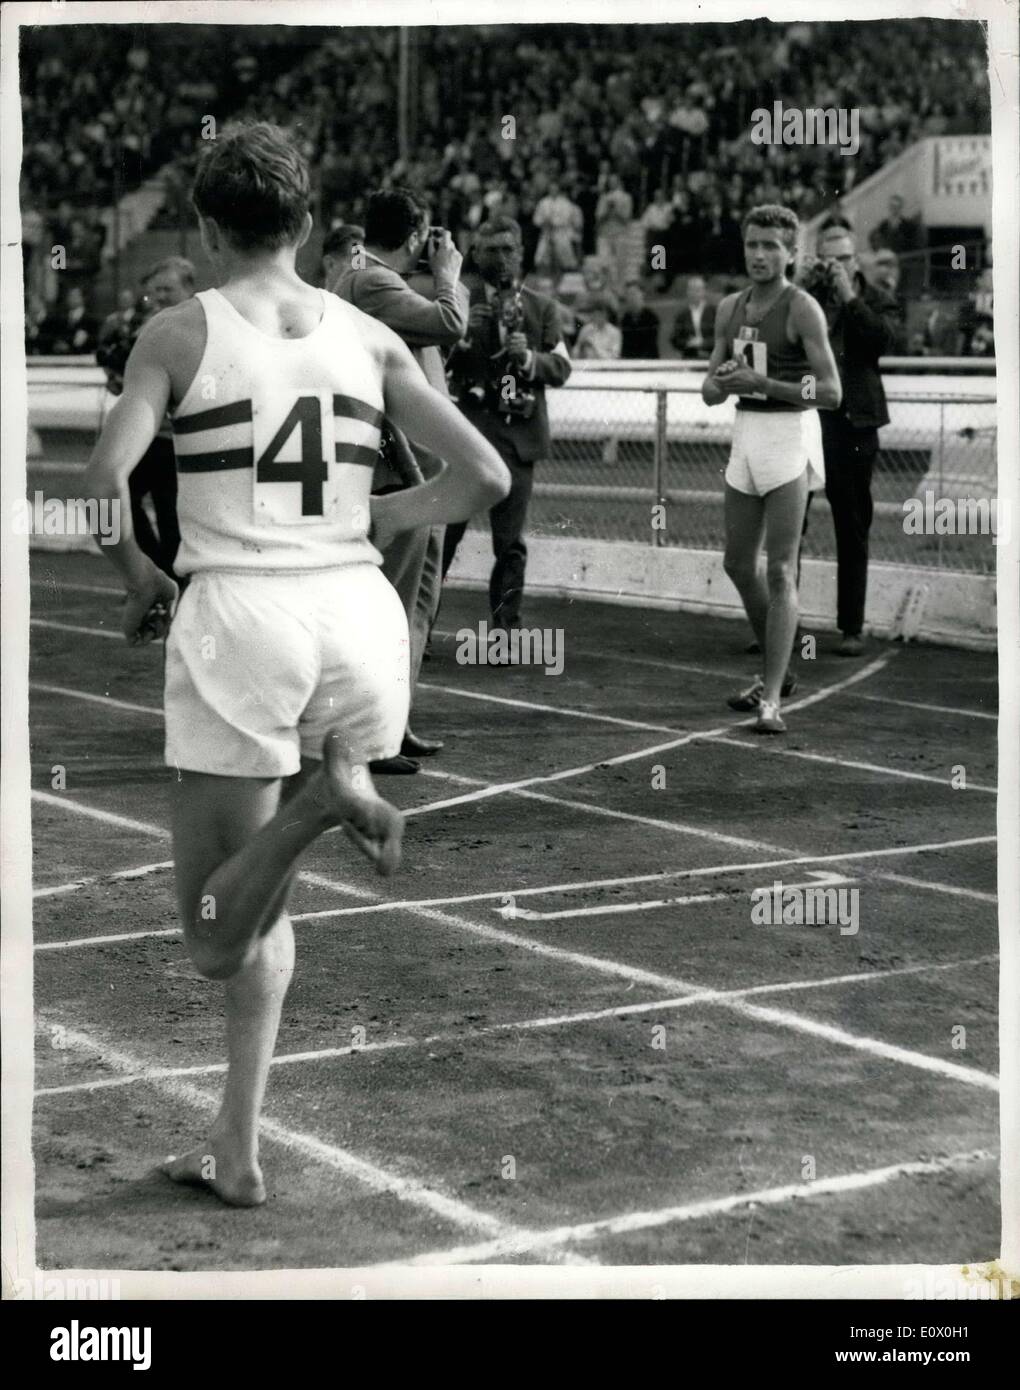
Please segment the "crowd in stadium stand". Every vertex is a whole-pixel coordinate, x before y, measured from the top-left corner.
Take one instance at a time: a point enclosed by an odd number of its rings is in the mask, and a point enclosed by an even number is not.
[[[518,218],[525,235],[525,267],[555,285],[597,255],[609,280],[598,292],[612,328],[634,270],[627,265],[635,220],[646,247],[665,246],[665,266],[654,271],[643,257],[644,292],[681,291],[688,276],[730,276],[742,273],[741,217],[755,203],[782,202],[806,218],[839,201],[852,187],[921,137],[989,129],[986,60],[980,26],[930,20],[835,24],[743,22],[738,24],[478,27],[465,36],[453,27],[413,31],[414,110],[409,131],[412,159],[398,158],[399,30],[208,29],[209,43],[182,45],[161,32],[159,45],[146,46],[144,29],[64,27],[35,41],[24,59],[25,147],[22,187],[27,262],[65,235],[76,287],[94,276],[104,249],[96,208],[158,168],[166,179],[168,225],[188,219],[187,192],[204,116],[268,118],[292,128],[317,173],[323,225],[362,221],[366,197],[373,188],[407,184],[432,194],[434,221],[449,228],[466,251],[474,228],[496,210]],[[853,159],[828,146],[756,146],[748,141],[752,112],[779,99],[788,107],[849,107],[859,110],[860,150]],[[909,261],[917,228],[909,222],[884,243]],[[615,336],[598,334],[603,350]]]

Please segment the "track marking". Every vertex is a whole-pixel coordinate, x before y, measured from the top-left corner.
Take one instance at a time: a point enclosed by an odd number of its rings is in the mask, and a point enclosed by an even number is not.
[[[764,747],[762,739],[753,744],[723,736],[709,736],[712,743],[753,751],[763,751],[771,755],[809,761],[863,771],[884,776],[917,781],[937,785],[947,790],[952,790],[948,778],[855,760],[772,746]],[[964,789],[997,796],[997,788],[976,784],[968,781]]]
[[[502,907],[495,910],[506,920],[547,921],[588,917],[631,914],[671,907],[688,906],[720,901],[731,901],[734,896],[730,891],[625,903],[614,903],[564,909],[550,912],[533,911],[516,907]],[[853,884],[854,880],[837,873],[818,871],[811,874],[811,881],[782,885],[786,891]]]
[[[612,653],[580,647],[571,644],[571,653],[580,656],[659,668],[684,673],[721,677],[736,682],[742,678],[741,673],[722,668],[705,667],[691,664],[637,656],[627,653]],[[457,633],[449,630],[434,629],[432,636],[453,641],[459,640]],[[477,629],[466,628],[470,631],[477,637]]]
[[[456,906],[512,896],[516,898],[578,892],[597,888],[630,886],[812,864],[834,863],[944,851],[955,848],[995,843],[997,836],[989,835],[948,841],[819,855],[802,855],[770,860],[716,865],[630,876],[565,882],[444,897],[404,900],[366,901],[363,905],[290,914],[292,923],[310,922],[424,907]],[[168,931],[144,931],[94,938],[77,938],[58,942],[37,944],[35,950],[69,949],[101,942],[108,943],[177,934],[175,928]],[[933,885],[924,880],[905,880],[911,884],[996,902],[996,896],[946,885]],[[61,893],[102,879],[77,880],[44,892]],[[898,875],[884,874],[879,877],[899,882]],[[125,871],[120,876],[127,877],[136,871]]]
[[[623,1005],[423,1035],[274,1056],[270,1065],[291,1065],[337,1059],[361,1053],[373,1053],[449,1043],[462,1043],[506,1033],[533,1031],[650,1013],[657,1014],[705,1004],[746,999],[765,995],[884,982],[895,977],[935,973],[993,963],[999,958],[995,954],[945,963],[900,967],[886,971],[861,972],[804,981],[791,981],[726,990],[702,990],[692,994]],[[143,1072],[36,1089],[36,1097],[95,1091],[126,1086],[164,1077],[225,1074],[227,1063],[211,1063],[173,1068],[156,1067]]]
[[[171,840],[171,832],[163,827],[150,822],[143,822],[95,807],[66,796],[61,796],[37,790],[31,790],[31,800],[62,810],[69,810],[86,817],[107,824],[164,840]]]
[[[30,626],[44,629],[78,634],[120,641],[127,645],[126,640],[121,632],[112,630],[88,627],[70,624],[58,621],[39,618],[30,618]]]
[[[907,886],[939,892],[954,896],[959,896],[996,905],[998,895],[986,893],[971,889],[950,885],[894,874],[885,874],[881,876],[886,880]]]
[[[682,731],[676,727],[631,720],[575,709],[476,692],[419,680],[415,688],[452,695],[461,698],[492,703],[534,711],[640,730],[669,733],[680,735]]]
[[[648,1211],[631,1212],[597,1221],[551,1228],[528,1238],[526,1242],[498,1240],[430,1252],[399,1262],[387,1262],[371,1267],[378,1270],[437,1265],[454,1265],[472,1263],[498,1263],[505,1257],[540,1251],[549,1252],[568,1244],[583,1243],[601,1236],[617,1235],[726,1214],[753,1206],[771,1206],[793,1201],[832,1196],[874,1188],[902,1178],[938,1174],[980,1163],[994,1162],[996,1155],[987,1150],[975,1150],[935,1160],[904,1162],[871,1170],[743,1193]]]
[[[529,1239],[530,1233],[439,1192],[415,1180],[395,1174],[346,1150],[330,1144],[313,1135],[292,1129],[268,1116],[263,1116],[260,1122],[260,1134],[289,1150],[353,1178],[375,1192],[391,1194],[401,1201],[428,1211],[457,1226],[486,1232],[498,1239]],[[77,1052],[100,1056],[109,1066],[130,1073],[138,1072],[143,1064],[130,1054],[111,1048],[107,1043],[80,1031],[61,1028],[62,1045]],[[220,1098],[177,1077],[158,1076],[150,1079],[149,1084],[175,1100],[209,1112],[218,1108]],[[58,1026],[47,1020],[49,1026]]]
[[[157,707],[148,706],[119,700],[112,697],[84,692],[76,689],[39,682],[31,681],[28,689],[73,699],[77,699],[121,710],[163,718],[163,711]]]
[[[149,864],[104,875],[88,876],[64,884],[34,889],[32,895],[34,899],[51,897],[65,894],[102,883],[141,878],[157,872],[173,868],[173,860]]]
[[[942,706],[934,704],[896,699],[891,697],[854,692],[853,698],[907,708],[958,716],[988,720],[998,723],[998,715],[976,710]]]

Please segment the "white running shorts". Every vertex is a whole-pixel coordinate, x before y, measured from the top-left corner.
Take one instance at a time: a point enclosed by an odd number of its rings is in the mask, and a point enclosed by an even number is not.
[[[356,762],[393,756],[399,751],[409,712],[409,631],[399,596],[375,564],[367,563],[327,570],[272,572],[204,571],[195,575],[182,596],[167,638],[165,680],[166,764],[174,768],[228,776],[277,778],[298,772],[301,757],[320,759],[324,734],[334,725],[346,732]]]
[[[820,422],[817,410],[765,411],[736,410],[730,457],[725,473],[725,481],[737,491],[754,496],[761,496],[796,479],[809,468],[809,491],[821,490],[825,484],[824,460]]]

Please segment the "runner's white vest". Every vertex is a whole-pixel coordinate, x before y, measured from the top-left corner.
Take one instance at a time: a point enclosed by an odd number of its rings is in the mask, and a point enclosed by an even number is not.
[[[217,289],[195,295],[205,312],[207,339],[200,366],[184,398],[171,417],[178,478],[178,510],[181,538],[175,569],[183,575],[208,570],[283,570],[332,568],[359,562],[381,563],[381,557],[368,540],[370,489],[380,441],[383,401],[381,371],[358,334],[359,312],[323,291],[324,316],[310,335],[299,339],[272,338],[250,324]]]

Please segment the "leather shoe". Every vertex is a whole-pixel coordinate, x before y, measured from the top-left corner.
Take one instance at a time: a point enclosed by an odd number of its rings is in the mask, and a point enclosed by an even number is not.
[[[409,730],[405,734],[401,746],[401,754],[409,759],[413,759],[432,756],[441,751],[445,746],[443,741],[422,738]]]
[[[420,769],[419,763],[415,760],[402,754],[389,758],[369,761],[369,771],[375,775],[409,775],[418,773]]]

